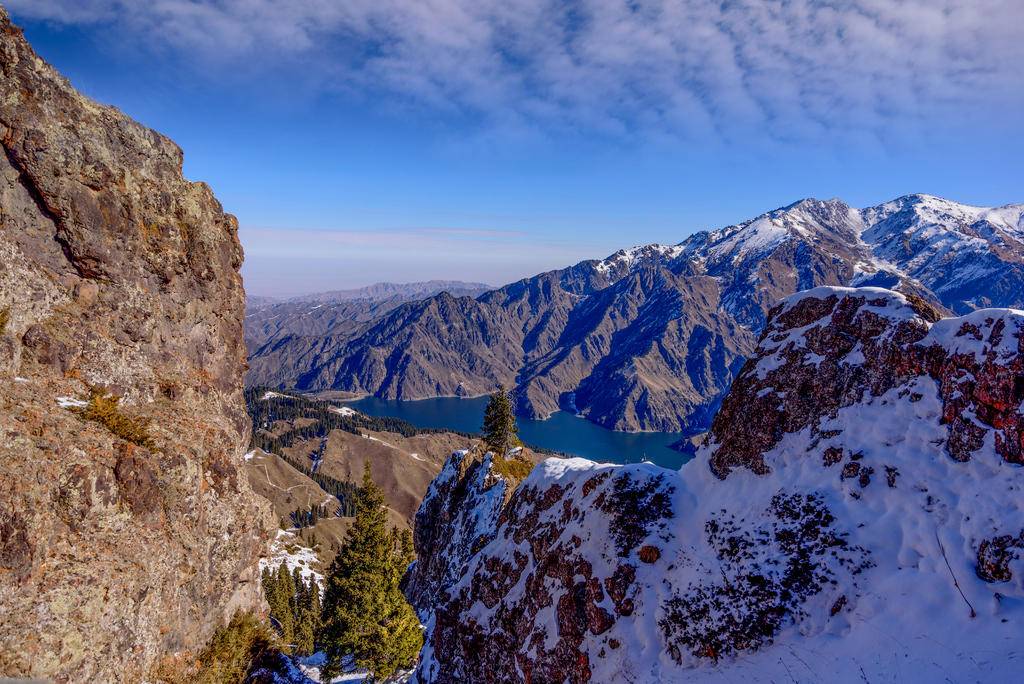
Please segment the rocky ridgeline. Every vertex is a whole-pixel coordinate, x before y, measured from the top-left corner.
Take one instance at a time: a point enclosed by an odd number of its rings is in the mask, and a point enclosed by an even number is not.
[[[545,461],[513,492],[496,517],[491,498],[476,517],[484,476],[448,477],[431,490],[420,511],[429,539],[417,538],[421,577],[416,602],[429,605],[427,642],[417,676],[419,682],[683,681],[881,680],[912,672],[917,679],[1010,679],[1022,652],[1019,638],[1024,612],[1024,478],[1020,454],[1019,411],[1024,395],[1023,313],[1010,310],[983,310],[944,320],[923,300],[876,288],[820,288],[791,297],[772,311],[756,352],[737,378],[696,458],[676,473],[648,464],[613,466],[575,459]],[[497,520],[491,530],[473,528],[479,542],[450,549],[444,543],[465,520]],[[466,570],[452,582],[455,565]]]
[[[763,474],[769,471],[762,456],[776,445],[783,435],[807,428],[817,437],[822,431],[819,418],[861,401],[865,391],[874,397],[907,385],[915,377],[929,377],[936,382],[943,406],[942,419],[949,433],[944,448],[952,459],[968,461],[991,433],[996,452],[1008,462],[1024,465],[1024,436],[1019,409],[1024,398],[1024,355],[1020,355],[1018,336],[1024,326],[1022,312],[1005,309],[982,309],[962,317],[940,320],[940,313],[923,300],[876,289],[817,288],[793,297],[773,311],[772,319],[761,338],[757,363],[747,365],[737,378],[713,426],[710,438],[717,446],[710,463],[713,471],[723,479],[733,467],[742,466]]]
[[[235,218],[225,213],[207,186],[182,178],[182,151],[166,138],[82,96],[36,54],[0,8],[0,289],[0,615],[0,674],[70,681],[139,681],[149,676],[164,656],[200,645],[234,609],[258,606],[261,600],[255,568],[272,526],[266,503],[255,498],[240,467],[250,428],[242,399],[244,295],[239,270],[242,259]]]

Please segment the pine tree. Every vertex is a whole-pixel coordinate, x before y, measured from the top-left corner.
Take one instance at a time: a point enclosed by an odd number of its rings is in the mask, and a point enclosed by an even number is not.
[[[313,630],[314,637],[319,633],[322,622],[322,608],[321,591],[319,585],[315,582],[311,582],[308,597],[308,609]]]
[[[517,434],[517,428],[511,394],[502,387],[491,396],[485,411],[483,426],[484,443],[500,457],[505,457],[509,449],[520,444]]]
[[[311,593],[318,591],[315,580],[311,578],[308,586],[302,577],[300,571],[297,567],[294,571],[296,591],[293,601],[293,613],[295,654],[300,655],[311,655],[314,651],[314,640],[316,625],[316,621],[311,611],[312,607]]]
[[[398,531],[398,539],[396,545],[401,561],[402,566],[406,568],[415,560],[415,555],[412,531],[408,529]],[[393,528],[393,531],[397,531],[397,528]]]
[[[292,606],[296,589],[294,580],[285,563],[281,563],[277,569],[273,594],[268,600],[271,614],[278,622],[283,642],[287,645],[293,644],[294,638],[294,614]]]
[[[341,670],[343,659],[351,658],[353,664],[369,671],[372,681],[383,680],[412,665],[422,645],[422,634],[417,616],[400,591],[399,582],[406,569],[408,555],[400,533],[388,529],[383,493],[373,482],[368,463],[364,471],[363,482],[355,498],[355,520],[340,551],[332,565],[327,581],[322,613],[323,625],[317,642],[329,658],[322,677],[327,681]]]
[[[274,625],[285,644],[293,647],[293,652],[298,655],[308,655],[314,653],[316,632],[319,628],[321,607],[320,590],[313,577],[307,583],[302,576],[300,569],[296,567],[290,575],[283,563],[275,571],[265,568],[261,573],[261,581]]]

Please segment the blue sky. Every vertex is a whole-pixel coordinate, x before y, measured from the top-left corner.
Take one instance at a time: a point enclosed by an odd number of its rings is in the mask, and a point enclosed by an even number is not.
[[[87,94],[172,137],[185,151],[187,176],[209,182],[227,209],[238,216],[247,256],[246,285],[255,294],[290,294],[391,280],[460,279],[500,283],[642,242],[677,242],[696,230],[731,224],[806,196],[842,198],[856,206],[871,205],[913,191],[984,205],[1024,201],[1024,68],[1024,47],[1016,31],[1024,22],[1024,4],[1016,0],[731,0],[727,2],[618,0],[291,0],[7,0],[6,5],[40,53]]]

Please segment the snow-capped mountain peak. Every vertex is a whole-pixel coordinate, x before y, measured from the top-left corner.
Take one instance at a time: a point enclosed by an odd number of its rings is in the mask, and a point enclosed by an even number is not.
[[[651,243],[652,244],[638,245],[616,251],[611,255],[595,264],[595,268],[598,272],[606,274],[628,273],[636,266],[649,260],[668,261],[676,258],[685,252],[685,248],[682,244],[670,245]]]
[[[807,198],[741,223],[716,230],[697,234],[683,243],[696,258],[714,262],[725,258],[732,264],[751,258],[757,258],[786,243],[796,240],[816,242],[822,239],[838,239],[852,245],[861,230],[863,220],[858,211],[838,199],[822,200]]]
[[[967,205],[933,196],[916,194],[902,197],[861,211],[865,228],[860,236],[875,258],[891,264],[906,276],[920,281],[957,312],[1014,301],[1021,293],[1021,278],[1024,261],[1024,205],[1018,204],[992,208]]]
[[[1018,234],[1024,229],[1024,204],[1012,204],[999,207],[982,207],[965,204],[926,194],[913,194],[903,196],[877,206],[864,209],[862,213],[866,226],[873,227],[897,216],[916,225],[960,232],[971,232],[974,224],[987,223],[999,230],[1003,230]]]

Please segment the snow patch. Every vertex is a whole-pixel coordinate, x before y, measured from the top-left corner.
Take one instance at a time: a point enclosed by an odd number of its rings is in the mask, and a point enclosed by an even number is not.
[[[275,538],[271,543],[270,556],[259,560],[259,568],[261,573],[266,568],[275,570],[284,563],[287,567],[289,572],[294,572],[297,567],[305,581],[312,579],[323,589],[324,579],[323,574],[313,568],[320,566],[319,558],[314,550],[301,545],[301,541],[292,530],[278,530]]]
[[[359,415],[358,412],[351,408],[346,406],[336,407],[331,406],[329,409],[330,411],[346,417],[352,416]]]
[[[620,250],[595,265],[596,270],[601,273],[606,274],[616,269],[622,268],[629,271],[637,264],[646,258],[655,257],[664,260],[673,260],[685,252],[686,248],[682,245],[647,244],[634,246],[624,250]]]
[[[267,401],[273,399],[284,399],[291,398],[286,395],[279,393],[271,391],[267,391],[261,398],[262,401]]]
[[[1019,347],[1019,338],[1024,328],[1024,310],[1005,309],[980,309],[960,317],[943,319],[933,324],[927,336],[918,343],[921,346],[938,345],[955,354],[970,354],[981,364],[989,354],[994,354],[999,360],[1004,362],[1012,359],[1017,355]]]

